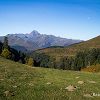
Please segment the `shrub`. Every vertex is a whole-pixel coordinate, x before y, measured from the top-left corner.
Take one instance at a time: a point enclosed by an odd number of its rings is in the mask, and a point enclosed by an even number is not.
[[[81,71],[92,72],[100,72],[100,64],[96,64],[98,65],[93,65],[83,69],[81,69]]]
[[[29,57],[27,65],[28,64],[29,66],[33,66],[33,62],[34,64],[33,59],[34,58],[30,58]]]
[[[2,56],[8,59],[11,57],[11,52],[7,49],[6,48],[4,49],[3,50],[1,54],[1,56]]]

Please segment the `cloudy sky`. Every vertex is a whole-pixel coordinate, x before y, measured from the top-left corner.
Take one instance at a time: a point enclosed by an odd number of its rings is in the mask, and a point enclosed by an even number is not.
[[[62,37],[69,38],[78,39],[87,40],[96,36],[100,35],[100,0],[0,0],[0,36],[12,33],[29,33],[34,30],[36,30],[43,34],[51,34]]]

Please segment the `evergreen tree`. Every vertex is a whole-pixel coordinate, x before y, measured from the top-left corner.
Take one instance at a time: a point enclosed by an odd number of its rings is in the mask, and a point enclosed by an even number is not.
[[[50,57],[49,59],[48,66],[50,68],[56,68],[56,59],[54,57]]]
[[[5,36],[4,41],[2,51],[1,56],[6,57],[4,58],[10,59],[11,57],[11,52],[9,50],[8,42],[8,38],[6,37]]]
[[[4,37],[3,49],[8,49],[9,45],[8,47],[8,37]]]

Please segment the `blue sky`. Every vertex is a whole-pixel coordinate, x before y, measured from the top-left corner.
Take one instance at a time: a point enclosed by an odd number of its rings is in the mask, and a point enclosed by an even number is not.
[[[100,35],[100,0],[0,0],[0,36],[12,33],[29,33],[34,30],[36,30],[43,34],[50,34],[62,37],[69,38],[78,39],[87,40],[96,36]]]

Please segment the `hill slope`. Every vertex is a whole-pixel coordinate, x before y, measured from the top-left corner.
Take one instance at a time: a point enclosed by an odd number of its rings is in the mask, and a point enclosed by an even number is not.
[[[100,100],[100,97],[98,96],[93,96],[93,93],[100,93],[100,73],[89,73],[69,71],[57,70],[53,69],[37,68],[24,65],[10,61],[0,57],[0,100],[70,100]],[[68,85],[72,85],[72,87],[71,87]],[[68,90],[73,90],[72,92]],[[82,83],[83,82],[85,83]],[[67,87],[69,88],[66,88]]]
[[[75,55],[78,51],[87,49],[96,48],[100,48],[100,36],[96,37],[87,41],[86,41],[79,43],[71,45],[67,47],[62,47],[64,48],[60,47],[55,47],[47,48],[35,51],[38,53],[44,53],[48,55],[56,57],[57,59],[61,57],[67,56],[71,56]]]

